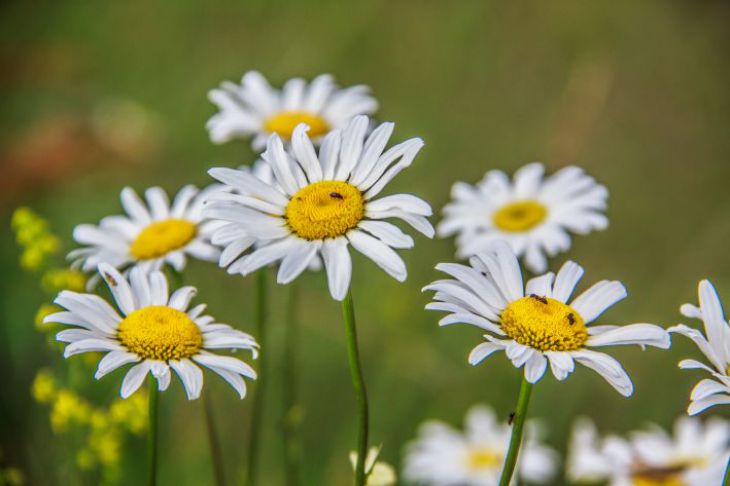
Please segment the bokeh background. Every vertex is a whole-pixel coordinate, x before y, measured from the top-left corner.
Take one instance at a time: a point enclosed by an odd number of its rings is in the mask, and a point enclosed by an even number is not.
[[[52,433],[47,406],[35,403],[29,391],[38,368],[67,366],[32,321],[44,298],[36,278],[18,267],[19,252],[8,226],[12,208],[26,204],[48,218],[68,251],[73,226],[119,212],[118,192],[126,184],[140,190],[155,184],[173,192],[186,183],[208,184],[208,166],[249,164],[255,156],[244,141],[217,147],[209,142],[204,123],[215,111],[205,93],[223,80],[238,80],[245,70],[259,69],[277,84],[289,77],[333,73],[342,85],[367,83],[381,102],[380,119],[397,121],[395,140],[421,135],[427,144],[415,163],[388,188],[389,192],[413,191],[442,208],[454,180],[476,182],[488,168],[511,170],[537,159],[552,169],[578,163],[610,189],[610,229],[577,239],[569,256],[587,267],[587,283],[604,278],[621,279],[631,295],[602,318],[603,323],[654,322],[667,327],[679,321],[678,305],[696,299],[696,281],[709,276],[725,298],[730,298],[730,197],[730,63],[730,4],[723,1],[618,0],[613,2],[373,1],[355,3],[335,1],[286,2],[259,0],[212,2],[144,0],[113,2],[39,0],[35,2],[4,2],[0,9],[0,130],[0,266],[1,464],[21,468],[29,484],[94,484],[93,476],[79,474],[69,453],[73,438]],[[402,449],[425,418],[439,418],[458,425],[472,403],[489,403],[506,419],[516,399],[520,374],[500,355],[473,369],[465,360],[481,333],[467,326],[438,329],[438,315],[422,310],[429,297],[419,289],[437,276],[434,264],[454,259],[452,241],[418,239],[415,249],[403,253],[409,268],[408,282],[400,285],[363,258],[355,257],[354,293],[372,410],[372,442],[383,444],[382,458],[399,465]],[[347,484],[350,472],[347,453],[354,444],[354,406],[338,305],[329,299],[321,274],[299,278],[301,337],[297,347],[303,400],[304,484]],[[535,389],[530,415],[545,419],[549,443],[563,453],[572,419],[583,414],[594,418],[603,431],[626,431],[651,421],[667,427],[684,410],[699,374],[677,370],[676,362],[699,352],[680,337],[670,351],[623,349],[612,351],[632,375],[637,392],[625,400],[592,372],[582,367],[564,384],[547,375]],[[212,482],[201,403],[185,401],[179,382],[162,396],[161,484],[196,485]],[[288,288],[271,288],[269,400],[266,407],[262,484],[282,484],[281,404],[281,341]],[[230,277],[214,266],[194,262],[186,279],[200,286],[200,297],[218,319],[253,332],[253,280]],[[210,378],[230,478],[240,473],[249,400],[241,402],[218,379]],[[121,482],[135,485],[144,478],[143,438],[125,441]],[[114,399],[123,373],[118,372],[95,384],[90,373],[81,386],[87,399],[102,404]]]

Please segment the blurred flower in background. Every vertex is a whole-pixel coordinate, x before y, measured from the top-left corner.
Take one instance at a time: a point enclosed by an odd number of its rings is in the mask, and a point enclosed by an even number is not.
[[[230,82],[224,82],[219,89],[209,91],[209,99],[221,110],[207,122],[211,140],[216,143],[223,143],[235,138],[252,138],[252,147],[258,151],[263,149],[269,136],[275,133],[288,143],[296,126],[302,122],[309,126],[309,135],[315,143],[330,131],[343,129],[352,118],[358,115],[371,115],[378,109],[378,103],[369,93],[369,87],[360,85],[342,89],[336,85],[332,76],[325,74],[316,77],[309,84],[301,78],[294,78],[287,81],[282,90],[272,88],[264,76],[255,71],[248,71],[242,78],[240,85]]]
[[[507,451],[512,427],[506,423],[499,423],[491,408],[478,404],[470,409],[465,418],[465,431],[458,430],[440,421],[430,420],[421,425],[418,436],[406,446],[402,475],[404,479],[421,485],[442,486],[492,486],[498,483]],[[558,468],[558,456],[555,451],[541,443],[539,425],[535,422],[527,422],[525,443],[519,457],[516,476],[522,480],[534,483],[547,483],[556,475]]]
[[[71,251],[67,257],[73,261],[73,265],[87,272],[96,271],[98,264],[107,263],[121,270],[137,265],[147,271],[160,270],[166,263],[180,273],[185,267],[188,256],[207,261],[216,261],[219,255],[219,249],[210,243],[210,235],[221,224],[206,220],[203,216],[203,202],[212,193],[220,190],[220,185],[212,185],[201,191],[189,184],[178,191],[171,205],[165,190],[157,186],[145,190],[146,206],[133,189],[128,186],[121,191],[121,202],[127,214],[104,217],[98,226],[87,224],[78,225],[74,230],[74,239],[80,244],[88,246]],[[98,283],[98,278],[91,278],[89,291]]]
[[[393,467],[385,462],[377,460],[380,453],[380,447],[371,447],[367,455],[365,462],[365,472],[367,476],[366,486],[395,486],[397,483],[397,476]],[[350,462],[354,471],[357,461],[357,452],[351,450],[350,455]]]
[[[569,480],[585,483],[603,483],[608,481],[609,486],[623,486],[627,485],[648,486],[656,485],[671,486],[708,486],[721,484],[730,452],[730,423],[723,419],[713,418],[704,423],[695,418],[681,417],[675,421],[673,437],[657,426],[630,433],[627,438],[610,435],[600,438],[593,422],[584,418],[576,421],[570,442],[566,470]]]
[[[457,255],[462,259],[486,250],[492,242],[499,240],[507,241],[518,256],[523,256],[527,268],[536,274],[547,270],[547,258],[569,250],[571,243],[570,233],[585,234],[595,230],[604,230],[608,225],[608,220],[604,213],[609,192],[580,168],[574,166],[566,167],[543,180],[544,168],[541,163],[531,163],[515,172],[512,182],[504,172],[497,170],[489,171],[480,182],[473,186],[460,181],[453,185],[451,193],[452,201],[443,208],[444,218],[437,227],[439,236],[450,236],[456,233]]]

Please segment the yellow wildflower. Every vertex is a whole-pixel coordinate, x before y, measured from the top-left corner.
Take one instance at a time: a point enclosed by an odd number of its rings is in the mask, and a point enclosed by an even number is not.
[[[55,398],[57,391],[56,383],[49,369],[41,369],[36,375],[32,384],[32,395],[35,400],[41,403],[49,403]]]

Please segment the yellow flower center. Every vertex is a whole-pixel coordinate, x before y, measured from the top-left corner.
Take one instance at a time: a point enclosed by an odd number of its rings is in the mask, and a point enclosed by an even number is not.
[[[632,486],[685,486],[685,484],[679,477],[673,476],[656,477],[644,476],[635,476],[632,481]]]
[[[702,468],[707,467],[707,459],[700,457],[681,457],[674,460],[666,466],[650,466],[640,462],[633,465],[632,478],[632,486],[686,486],[685,482],[682,478],[682,474],[688,469],[692,467]]]
[[[499,209],[494,215],[493,219],[494,223],[499,229],[509,232],[523,232],[533,228],[542,222],[547,215],[547,209],[542,203],[532,200],[522,200],[507,204]]]
[[[480,470],[491,469],[501,466],[503,457],[502,455],[491,449],[485,448],[480,448],[469,451],[468,464],[470,469],[478,471]]]
[[[584,346],[588,338],[587,328],[581,315],[569,306],[554,299],[531,295],[510,303],[503,311],[501,315],[501,327],[508,336],[521,344],[543,351],[567,351],[580,349]]]
[[[270,133],[276,133],[284,139],[290,139],[294,129],[299,123],[306,123],[310,129],[308,133],[310,138],[315,138],[325,134],[329,131],[329,125],[325,120],[315,114],[298,111],[285,111],[277,114],[267,119],[264,124],[264,129]]]
[[[198,326],[184,312],[165,306],[148,306],[130,313],[118,326],[118,337],[121,343],[130,351],[145,359],[168,361],[188,358],[198,353],[203,343],[203,336]]]
[[[362,193],[355,187],[347,182],[337,181],[322,181],[313,183],[299,190],[292,198],[286,208],[286,218],[290,228],[299,237],[309,240],[318,240],[342,236],[357,225],[364,216],[364,201]]]
[[[137,259],[141,260],[157,258],[183,247],[188,243],[196,236],[197,230],[196,225],[186,220],[180,219],[170,219],[152,223],[143,229],[132,243],[130,249],[130,253]]]

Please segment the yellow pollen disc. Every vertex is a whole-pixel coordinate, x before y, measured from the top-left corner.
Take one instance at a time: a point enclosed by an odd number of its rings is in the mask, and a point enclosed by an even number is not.
[[[492,469],[501,465],[503,459],[501,455],[490,449],[484,448],[476,449],[469,452],[468,460],[470,469],[475,470],[479,470]]]
[[[196,225],[186,220],[178,219],[170,219],[152,223],[143,229],[132,243],[130,249],[130,253],[137,259],[143,260],[157,258],[163,256],[172,251],[182,248],[196,236],[197,230]]]
[[[508,336],[521,344],[543,351],[568,351],[580,349],[584,346],[588,338],[587,328],[581,315],[569,306],[556,300],[539,296],[531,295],[510,303],[501,313],[501,327]]]
[[[276,133],[283,138],[290,139],[294,129],[299,123],[306,123],[310,128],[308,134],[310,138],[315,138],[325,134],[329,131],[329,126],[327,122],[317,115],[305,112],[295,111],[288,111],[286,112],[281,112],[267,119],[264,124],[264,129],[270,133]]]
[[[635,476],[632,480],[632,486],[685,486],[685,484],[681,478],[675,476],[671,477],[655,477]]]
[[[323,181],[313,183],[299,190],[291,199],[286,208],[285,216],[292,231],[299,237],[309,240],[318,240],[341,236],[358,225],[364,215],[364,200],[361,192],[351,184],[340,181]]]
[[[188,358],[198,353],[203,343],[203,336],[198,326],[184,312],[165,306],[149,306],[130,313],[119,325],[117,335],[120,342],[130,351],[145,359],[166,361]]]
[[[533,200],[523,200],[510,203],[502,207],[494,214],[493,219],[495,226],[504,231],[511,232],[523,232],[533,228],[542,222],[547,215],[547,208],[542,204]]]

